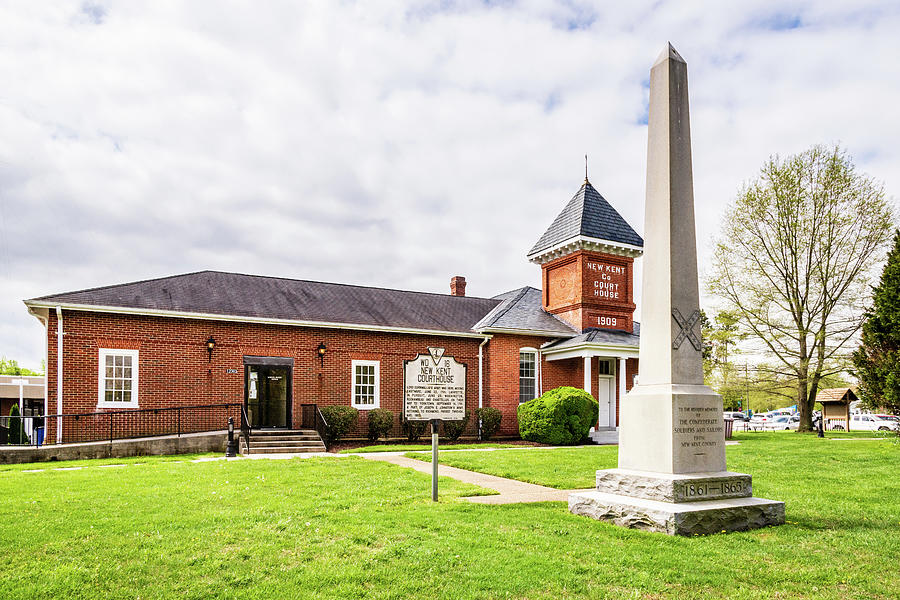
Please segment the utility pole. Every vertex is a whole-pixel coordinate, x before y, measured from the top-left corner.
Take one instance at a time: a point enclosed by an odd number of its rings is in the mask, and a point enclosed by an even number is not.
[[[749,415],[750,405],[749,379],[748,370],[748,363],[745,359],[745,390],[747,409]]]

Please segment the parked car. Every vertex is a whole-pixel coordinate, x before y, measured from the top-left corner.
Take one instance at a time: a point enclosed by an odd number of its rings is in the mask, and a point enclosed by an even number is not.
[[[850,430],[865,431],[896,431],[900,430],[900,422],[894,420],[888,417],[884,417],[874,414],[853,414],[851,417]]]
[[[799,420],[796,423],[792,421],[792,416],[780,415],[766,421],[762,426],[764,431],[788,430],[797,428]]]
[[[755,413],[752,417],[746,424],[746,429],[754,431],[761,431],[766,429],[766,424],[774,418],[770,413]]]

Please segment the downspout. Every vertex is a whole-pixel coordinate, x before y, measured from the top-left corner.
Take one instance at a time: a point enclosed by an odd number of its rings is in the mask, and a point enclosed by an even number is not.
[[[539,348],[537,351],[537,361],[538,387],[538,396],[542,396],[544,392],[543,391],[543,378],[542,380],[543,370],[542,366],[543,358],[543,353]]]
[[[57,392],[57,415],[62,415],[63,383],[62,375],[63,371],[63,323],[62,310],[60,306],[56,306],[57,324],[57,370],[56,374]],[[62,443],[62,420],[60,416],[57,417],[57,429],[56,444]]]
[[[478,350],[479,371],[478,388],[478,407],[479,409],[483,408],[483,348],[493,336],[487,335],[479,345]],[[479,415],[478,422],[478,440],[482,440],[482,421]]]

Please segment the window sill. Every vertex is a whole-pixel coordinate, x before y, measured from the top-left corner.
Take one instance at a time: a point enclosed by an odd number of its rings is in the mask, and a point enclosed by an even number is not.
[[[134,402],[129,403],[121,402],[114,402],[110,403],[102,402],[97,404],[97,409],[138,409],[139,407],[138,403]]]

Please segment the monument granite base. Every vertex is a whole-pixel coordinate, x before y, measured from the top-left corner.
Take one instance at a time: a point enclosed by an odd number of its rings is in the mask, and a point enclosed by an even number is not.
[[[571,513],[609,522],[621,526],[675,535],[704,535],[723,532],[740,531],[783,524],[785,519],[785,507],[783,502],[752,497],[751,475],[725,471],[708,473],[677,474],[655,473],[617,469],[597,470],[597,491],[572,493],[569,497],[569,509]]]

